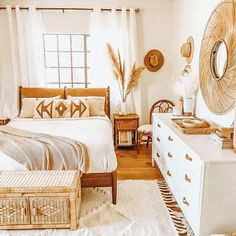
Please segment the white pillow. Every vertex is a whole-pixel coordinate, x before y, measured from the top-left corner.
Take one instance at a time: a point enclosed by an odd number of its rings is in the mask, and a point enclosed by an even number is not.
[[[86,99],[86,100],[89,104],[89,116],[104,116],[106,115],[105,110],[105,97],[92,96],[86,97],[78,97],[80,96],[74,97],[69,95],[68,94],[67,99],[72,100],[80,98],[81,99]]]
[[[23,98],[22,100],[22,104],[20,113],[19,117],[22,118],[33,118],[34,114],[35,102],[35,98]]]

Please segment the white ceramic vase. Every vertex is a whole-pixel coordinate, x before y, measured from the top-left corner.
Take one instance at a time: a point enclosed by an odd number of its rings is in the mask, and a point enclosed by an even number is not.
[[[183,106],[184,108],[184,116],[192,116],[193,112],[193,99],[191,98],[186,98],[185,97]]]
[[[118,113],[121,115],[127,115],[127,103],[125,102],[121,102],[119,105],[120,112]]]

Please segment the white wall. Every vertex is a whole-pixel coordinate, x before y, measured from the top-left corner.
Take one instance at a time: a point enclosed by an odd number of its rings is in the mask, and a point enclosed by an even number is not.
[[[0,5],[12,5],[26,6],[33,5],[37,7],[98,7],[102,8],[121,7],[133,7],[140,8],[141,12],[138,16],[138,30],[139,54],[140,62],[143,63],[143,58],[148,51],[155,48],[161,51],[166,59],[163,67],[156,73],[145,71],[141,82],[142,100],[142,112],[144,121],[148,121],[149,111],[150,107],[156,100],[165,98],[172,99],[171,78],[173,73],[172,70],[172,66],[175,62],[173,59],[173,54],[172,41],[174,36],[173,33],[173,20],[174,6],[172,0],[102,0],[60,0],[56,1],[50,0],[0,0]],[[65,30],[67,26],[66,21],[60,20],[58,22],[58,13],[51,12],[43,14],[43,18],[44,22],[47,21],[47,30],[51,30],[56,25],[56,31]],[[73,16],[73,22],[71,22],[71,30],[77,31],[75,30],[85,26],[84,21],[79,21],[79,19]],[[86,13],[82,13],[85,20],[86,17]],[[66,13],[67,19],[71,18],[67,16],[71,13]]]
[[[175,57],[174,58],[175,63],[174,66],[174,74],[178,74],[178,73],[183,67],[185,62],[180,55],[179,50],[182,43],[185,42],[188,36],[193,36],[195,42],[194,57],[191,66],[194,73],[199,73],[199,56],[200,52],[201,42],[207,22],[211,14],[217,5],[221,0],[212,0],[208,1],[204,0],[174,0],[175,15],[176,21],[174,29],[175,38],[173,44]],[[197,116],[203,117],[209,120],[211,120],[222,125],[229,126],[233,122],[234,111],[229,112],[225,115],[221,115],[221,116],[213,114],[209,111],[204,102],[200,92],[199,91],[197,101]]]

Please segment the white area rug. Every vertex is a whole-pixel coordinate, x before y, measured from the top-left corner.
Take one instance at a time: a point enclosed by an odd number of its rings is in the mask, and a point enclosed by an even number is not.
[[[48,235],[65,236],[132,236],[171,236],[178,235],[171,221],[169,214],[158,187],[157,181],[132,180],[118,181],[118,188],[117,205],[113,205],[111,202],[111,193],[109,188],[85,189],[82,190],[82,199],[80,223],[79,229],[75,231],[67,230],[34,230],[0,231],[0,235],[6,236],[13,235],[25,235],[44,236]]]

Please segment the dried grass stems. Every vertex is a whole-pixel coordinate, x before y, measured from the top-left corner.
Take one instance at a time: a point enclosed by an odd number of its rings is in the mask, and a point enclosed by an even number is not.
[[[193,98],[195,93],[198,88],[199,85],[198,78],[197,76],[193,76],[189,71],[185,71],[185,70],[181,72],[178,77],[177,80],[174,81],[173,87],[175,94],[182,97],[183,98]]]
[[[119,49],[116,55],[113,49],[110,44],[107,44],[108,51],[113,67],[113,72],[116,80],[118,81],[121,98],[124,103],[132,90],[133,89],[137,86],[142,72],[145,68],[143,65],[136,67],[135,62],[130,72],[128,80],[126,80],[126,72],[125,63],[124,59],[123,62],[121,59]]]

